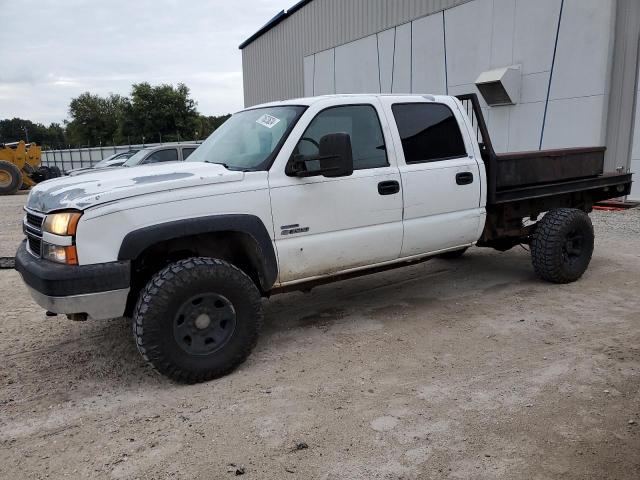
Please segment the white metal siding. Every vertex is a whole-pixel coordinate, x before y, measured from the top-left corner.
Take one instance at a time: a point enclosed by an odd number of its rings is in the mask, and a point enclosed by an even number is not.
[[[305,84],[304,57],[334,47],[345,44],[421,17],[465,3],[471,0],[314,0],[245,47],[242,52],[245,107],[268,101],[300,97],[305,95]]]
[[[480,100],[497,152],[583,146],[606,145],[608,149],[605,170],[614,171],[618,167],[640,170],[640,125],[635,128],[635,152],[631,155],[632,131],[630,127],[634,107],[640,31],[640,2],[635,0],[330,0],[314,0],[247,46],[243,51],[245,103],[251,105],[267,101],[331,93],[416,93],[445,94],[478,93],[474,81],[482,71],[516,64],[521,66],[521,97],[514,106],[488,107],[480,95]]]

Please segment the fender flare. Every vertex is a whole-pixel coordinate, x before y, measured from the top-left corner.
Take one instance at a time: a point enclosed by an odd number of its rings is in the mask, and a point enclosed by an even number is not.
[[[270,290],[276,281],[278,274],[277,260],[272,240],[264,224],[258,216],[243,214],[225,214],[185,219],[148,226],[130,232],[124,237],[118,253],[118,260],[134,260],[146,249],[160,242],[201,234],[220,232],[233,232],[247,234],[252,238],[256,246],[256,256],[252,255],[252,260],[257,268],[261,286],[264,291]]]

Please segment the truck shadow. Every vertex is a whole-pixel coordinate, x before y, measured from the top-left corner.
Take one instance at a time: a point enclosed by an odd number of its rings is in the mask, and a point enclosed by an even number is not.
[[[374,318],[383,321],[393,321],[400,318],[403,309],[426,309],[427,317],[429,307],[441,302],[463,303],[481,295],[495,294],[521,283],[539,282],[534,274],[528,253],[518,249],[503,253],[476,249],[472,249],[463,258],[455,260],[435,259],[422,264],[344,281],[315,288],[309,293],[295,292],[275,297],[265,303],[265,326],[262,338],[276,337],[287,331],[318,327],[323,330],[352,316]]]
[[[495,294],[516,284],[536,281],[527,254],[518,250],[506,253],[488,252],[473,249],[463,258],[455,261],[435,259],[426,263],[318,287],[310,293],[296,292],[280,295],[264,301],[265,320],[261,338],[253,354],[237,372],[260,366],[260,357],[270,356],[294,341],[302,340],[312,334],[330,332],[337,328],[357,336],[358,331],[382,328],[389,322],[401,322],[407,311],[418,311],[430,322],[429,309],[444,303],[456,304],[463,308],[477,296]],[[73,395],[75,389],[93,393],[96,386],[105,385],[118,390],[131,390],[146,386],[165,386],[172,382],[156,373],[146,364],[136,349],[129,320],[121,318],[104,321],[72,322],[59,317],[54,320],[46,319],[38,326],[42,331],[40,337],[24,347],[4,354],[6,380],[23,384],[22,398],[46,394],[61,400]]]

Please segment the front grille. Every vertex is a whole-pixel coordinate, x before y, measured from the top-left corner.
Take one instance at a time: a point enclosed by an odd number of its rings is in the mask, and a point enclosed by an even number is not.
[[[41,256],[41,252],[42,242],[41,238],[36,237],[31,235],[27,235],[27,239],[28,243],[29,251],[36,256],[40,257]]]
[[[28,251],[33,255],[40,258],[42,254],[42,225],[45,219],[45,215],[30,210],[26,210],[26,214],[24,222],[24,230],[28,243]]]
[[[44,220],[44,216],[29,212],[27,212],[26,216],[27,224],[36,228],[41,229]]]

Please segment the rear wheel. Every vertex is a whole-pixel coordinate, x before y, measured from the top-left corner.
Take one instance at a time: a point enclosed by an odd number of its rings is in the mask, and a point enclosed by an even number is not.
[[[592,256],[594,245],[594,232],[590,218],[585,212],[575,209],[563,208],[548,212],[537,224],[534,231],[531,246],[532,261],[536,274],[544,280],[555,283],[569,283],[575,281],[581,277],[588,267]]]
[[[222,260],[197,257],[172,263],[154,276],[140,294],[133,316],[133,329],[138,349],[145,359],[159,372],[176,380],[191,383],[206,381],[226,374],[243,362],[256,344],[262,321],[261,295],[253,282],[244,272]]]
[[[16,165],[7,161],[0,161],[0,195],[10,195],[17,192],[22,184],[22,174]]]

